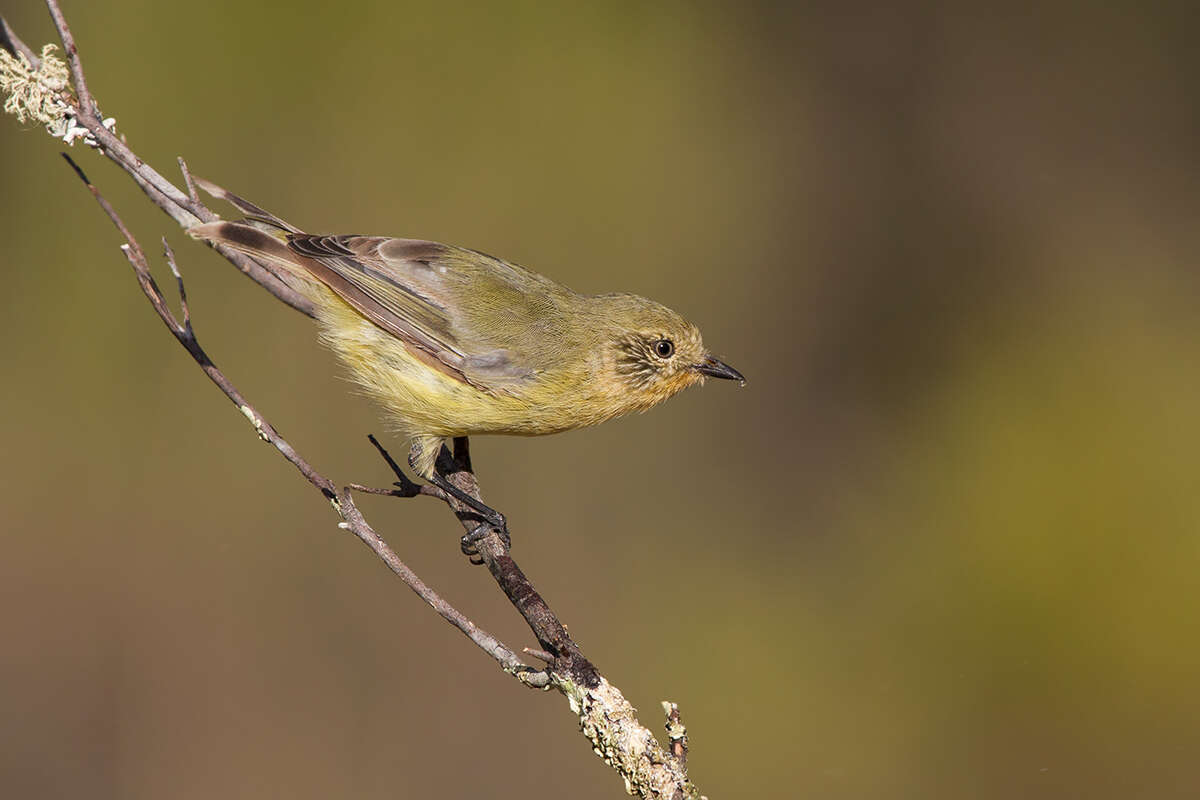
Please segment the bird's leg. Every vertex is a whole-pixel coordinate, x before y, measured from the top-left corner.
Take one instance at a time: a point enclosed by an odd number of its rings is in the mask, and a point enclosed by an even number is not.
[[[454,440],[455,448],[453,456],[445,446],[439,448],[438,458],[427,479],[431,484],[481,516],[485,522],[462,537],[461,544],[464,554],[471,556],[478,555],[473,545],[481,540],[493,527],[499,534],[506,548],[512,546],[504,515],[452,484],[445,476],[455,472],[471,470],[469,452],[466,437],[458,437]],[[410,467],[420,454],[419,445],[415,442],[409,457]],[[472,558],[473,563],[478,563]]]
[[[488,534],[490,528],[494,528],[501,537],[506,547],[510,547],[511,541],[507,530],[505,516],[455,486],[439,473],[435,471],[427,478],[432,484],[448,494],[481,516],[486,524],[482,524],[461,538],[464,549],[468,548]]]
[[[442,470],[448,474],[452,472],[468,472],[474,477],[470,454],[469,439],[465,435],[453,438],[453,446],[447,445],[440,450],[438,462],[444,465]],[[475,545],[477,541],[464,536],[460,541],[460,546],[463,554],[468,556],[469,562],[474,565],[484,565],[484,561]],[[487,529],[476,529],[482,531]]]
[[[474,545],[495,528],[507,549],[512,545],[504,515],[483,503],[447,480],[445,474],[471,470],[466,438],[461,436],[455,440],[455,452],[453,458],[445,447],[440,448],[437,466],[430,473],[427,479],[431,485],[441,491],[444,499],[447,495],[482,517],[483,522],[461,538],[462,551],[471,558],[472,563],[483,564]],[[351,487],[360,491],[406,497],[429,493],[423,486],[410,480],[372,434],[368,438],[388,464],[398,479],[394,484],[399,490],[382,490],[355,484]],[[419,454],[416,443],[408,459],[410,466],[416,471],[414,464]]]
[[[460,437],[455,440],[455,450],[453,458],[445,447],[440,448],[437,465],[428,478],[430,484],[440,490],[443,500],[448,495],[482,517],[483,522],[461,538],[461,546],[464,554],[469,556],[473,564],[483,564],[474,545],[495,528],[507,549],[512,545],[504,515],[473,497],[448,481],[444,475],[459,471],[472,471],[466,437]],[[350,484],[351,489],[375,494],[408,497],[431,493],[428,488],[409,479],[386,450],[372,434],[367,437],[399,479],[392,485],[399,488],[393,490],[379,489],[358,484]],[[415,446],[408,459],[413,469],[418,452]]]
[[[389,453],[380,443],[373,434],[369,434],[368,439],[392,470],[397,479],[392,485],[399,488],[395,494],[402,497],[413,497],[420,494],[420,485],[409,479]],[[352,488],[381,494],[389,492],[356,485]]]

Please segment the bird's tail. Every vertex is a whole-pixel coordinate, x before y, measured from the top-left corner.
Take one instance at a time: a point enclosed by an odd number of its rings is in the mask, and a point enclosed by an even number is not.
[[[258,206],[203,178],[193,177],[194,183],[213,197],[226,201],[248,216],[246,222],[255,222],[288,233],[303,233],[300,229],[290,224]]]
[[[303,234],[301,230],[258,206],[205,179],[194,177],[194,182],[208,194],[228,202],[244,214],[246,218],[235,221],[217,221],[197,225],[187,229],[187,233],[194,238],[208,241],[215,245],[222,245],[258,259],[287,284],[311,299],[315,299],[314,288],[318,284],[304,258],[288,247],[286,238],[291,234]]]

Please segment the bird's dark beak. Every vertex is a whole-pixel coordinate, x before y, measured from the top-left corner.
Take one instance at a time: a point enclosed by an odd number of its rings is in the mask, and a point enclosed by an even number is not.
[[[722,379],[735,380],[739,381],[740,385],[745,385],[746,380],[742,374],[732,367],[711,356],[705,356],[702,362],[692,367],[697,371],[708,376]]]

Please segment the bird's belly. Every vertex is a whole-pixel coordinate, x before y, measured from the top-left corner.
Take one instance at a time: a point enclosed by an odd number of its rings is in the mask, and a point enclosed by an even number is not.
[[[404,343],[362,318],[359,325],[336,324],[344,320],[329,320],[323,327],[323,338],[348,367],[352,376],[363,389],[393,415],[400,428],[408,433],[453,436],[482,434],[539,435],[555,433],[600,421],[577,413],[557,400],[564,395],[559,381],[543,382],[536,377],[517,381],[497,393],[485,391],[431,365],[411,353]]]

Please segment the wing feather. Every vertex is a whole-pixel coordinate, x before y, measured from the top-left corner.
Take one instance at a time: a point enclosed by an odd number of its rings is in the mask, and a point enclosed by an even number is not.
[[[506,295],[520,294],[521,288],[510,280],[525,271],[475,251],[423,240],[344,235],[336,236],[288,234],[288,248],[325,269],[314,273],[340,296],[379,326],[437,359],[467,383],[492,392],[501,391],[536,371],[520,353],[506,346],[508,337],[492,335],[480,321],[462,313],[463,301],[474,302],[474,308],[481,308],[478,299],[500,291]],[[523,326],[517,338],[527,334]]]
[[[417,357],[451,377],[490,393],[507,393],[547,367],[546,359],[557,350],[545,344],[552,339],[565,345],[561,298],[570,292],[547,278],[478,251],[423,240],[349,235],[311,235],[209,181],[195,179],[205,191],[238,207],[249,219],[208,223],[188,229],[193,236],[221,243],[318,280],[375,325],[404,342]]]

